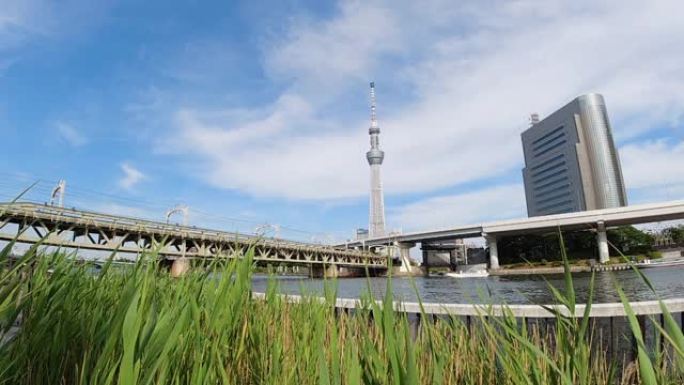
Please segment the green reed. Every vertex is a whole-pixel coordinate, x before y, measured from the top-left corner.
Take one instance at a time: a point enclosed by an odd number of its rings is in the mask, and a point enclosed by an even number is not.
[[[40,244],[33,247],[18,261],[9,264],[10,243],[0,253],[0,365],[0,384],[331,384],[551,384],[680,383],[684,369],[684,336],[668,312],[660,332],[668,348],[660,352],[647,352],[637,328],[632,330],[640,347],[637,362],[619,366],[620,358],[609,358],[596,341],[588,315],[592,301],[581,316],[572,318],[556,308],[548,308],[557,315],[550,332],[518,320],[508,311],[496,318],[491,307],[485,307],[469,328],[458,316],[422,323],[416,332],[405,314],[394,311],[391,280],[387,280],[386,296],[379,301],[366,294],[360,301],[360,308],[350,314],[336,310],[335,281],[327,282],[323,299],[305,295],[300,302],[292,302],[280,295],[276,279],[270,281],[264,298],[252,298],[253,253],[213,261],[209,266],[197,267],[181,278],[170,278],[155,253],[148,253],[126,269],[108,263],[95,273],[92,264],[77,262],[74,255],[41,252]],[[570,313],[576,312],[575,293],[568,268],[563,291],[550,287],[559,305]]]

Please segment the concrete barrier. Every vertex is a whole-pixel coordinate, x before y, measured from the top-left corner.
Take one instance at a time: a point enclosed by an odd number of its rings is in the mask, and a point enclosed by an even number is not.
[[[432,303],[422,303],[423,311],[419,303],[394,301],[393,305],[396,312],[433,315],[476,316],[487,315],[500,316],[505,312],[519,318],[551,318],[556,316],[550,310],[558,311],[561,315],[570,316],[568,309],[561,305],[551,304],[546,305],[516,304],[509,305]],[[604,317],[626,317],[626,313],[622,303],[596,303],[591,305],[589,316],[593,318]],[[660,315],[662,312],[658,301],[639,301],[630,303],[632,309],[636,315]],[[684,313],[684,298],[661,300],[670,313]],[[337,298],[335,306],[342,309],[355,309],[361,306],[361,299],[345,298]],[[302,302],[303,297],[296,295],[285,294],[281,296],[292,303]],[[587,305],[583,304],[576,304],[574,317],[582,317]],[[263,298],[265,293],[253,293],[254,298]],[[319,301],[324,302],[324,297],[314,297]]]
[[[542,333],[552,333],[556,326],[555,311],[565,316],[582,317],[587,305],[583,304],[576,305],[575,314],[570,314],[567,308],[556,304],[544,305],[531,305],[525,304],[513,305],[423,303],[422,310],[419,303],[407,302],[393,302],[395,311],[405,314],[415,337],[424,322],[449,322],[453,319],[460,320],[470,330],[483,320],[493,317],[499,317],[506,313],[518,318],[519,324],[525,323],[528,329],[535,328]],[[593,349],[605,351],[608,358],[613,359],[620,366],[636,358],[637,350],[637,343],[631,331],[623,303],[597,303],[592,305],[589,314]],[[664,318],[659,301],[639,301],[630,303],[638,321],[646,348],[655,351],[657,345],[663,348],[664,340],[657,330],[664,327]],[[684,328],[684,298],[662,300],[662,302],[673,317],[680,328]],[[361,306],[360,299],[338,298],[335,305],[338,311],[353,315]],[[304,298],[296,295],[282,295],[288,302],[301,302]],[[253,293],[254,298],[264,298],[264,293]],[[315,297],[316,301],[325,302],[325,298]]]

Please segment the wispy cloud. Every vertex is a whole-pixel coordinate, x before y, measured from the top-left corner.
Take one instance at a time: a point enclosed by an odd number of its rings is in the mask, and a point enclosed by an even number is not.
[[[109,1],[93,2],[86,0],[68,0],[58,4],[47,0],[3,0],[0,6],[0,74],[2,74],[3,66],[13,65],[21,55],[21,49],[30,43],[41,39],[54,42],[54,39],[97,23],[101,20],[103,15],[109,8]]]
[[[482,188],[472,192],[432,197],[390,209],[390,222],[402,227],[405,231],[473,224],[485,221],[523,217],[526,215],[524,186],[517,184]],[[632,204],[678,199],[684,198],[684,173],[678,172],[684,164],[684,142],[675,142],[671,140],[662,139],[625,145],[619,149],[624,173],[625,184],[630,188]]]
[[[288,81],[295,78],[293,91],[311,93],[316,93],[317,97],[330,98],[347,89],[354,83],[367,83],[369,70],[378,65],[384,56],[399,53],[406,48],[401,17],[394,9],[391,2],[367,1],[341,1],[338,5],[337,16],[328,20],[311,20],[307,18],[300,18],[293,21],[286,36],[268,47],[265,53],[267,70],[276,79]]]
[[[684,166],[684,142],[679,142],[672,140],[661,139],[629,144],[619,149],[624,173],[625,183],[631,190],[635,203],[646,201],[684,199],[684,172],[681,171]]]
[[[75,147],[79,147],[85,145],[89,140],[83,135],[72,125],[67,123],[61,122],[57,122],[55,125],[58,134],[61,139],[65,141],[70,145]]]
[[[386,194],[423,192],[519,172],[522,160],[519,137],[529,112],[549,113],[581,93],[597,91],[605,95],[616,135],[621,141],[658,128],[679,124],[684,112],[684,51],[675,48],[684,46],[684,26],[678,16],[684,11],[681,1],[562,2],[504,1],[493,4],[474,1],[453,6],[444,2],[343,2],[331,19],[313,22],[295,20],[283,39],[265,46],[266,67],[274,82],[285,85],[274,103],[257,107],[179,108],[175,115],[178,134],[173,144],[163,144],[205,173],[204,178],[213,185],[254,194],[297,199],[326,199],[360,197],[367,194],[367,165],[363,156],[367,146],[366,80],[377,78],[382,145],[387,154],[383,169]],[[392,84],[395,94],[389,94],[382,84]]]
[[[510,184],[481,189],[467,193],[437,196],[429,198],[410,204],[391,209],[389,215],[390,222],[402,227],[403,231],[421,230],[481,223],[487,221],[524,217],[526,213],[524,198],[524,189],[522,185],[516,184]]]
[[[119,181],[119,186],[127,190],[134,188],[137,184],[146,179],[146,175],[138,169],[127,163],[123,163],[120,165],[123,175]]]

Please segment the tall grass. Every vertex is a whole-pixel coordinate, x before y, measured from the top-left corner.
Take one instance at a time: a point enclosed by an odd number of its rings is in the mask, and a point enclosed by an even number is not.
[[[572,318],[557,308],[548,308],[558,316],[549,329],[519,321],[509,312],[496,318],[491,309],[485,309],[471,326],[455,316],[424,323],[416,332],[405,314],[394,312],[391,279],[381,302],[367,296],[361,300],[362,307],[351,314],[335,310],[336,291],[334,281],[326,286],[324,300],[306,296],[297,304],[280,297],[277,281],[271,279],[265,297],[256,300],[251,296],[252,252],[232,260],[218,260],[206,269],[195,269],[182,278],[172,278],[158,265],[155,253],[146,255],[129,268],[121,268],[109,263],[96,273],[91,266],[61,253],[46,254],[33,247],[17,262],[8,264],[9,244],[0,254],[0,338],[0,384],[320,384],[578,384],[649,383],[681,383],[684,358],[681,330],[668,320],[661,332],[677,359],[678,366],[652,361],[648,351],[638,355],[638,371],[631,364],[618,371],[617,360],[609,359],[595,341],[588,315],[590,305],[582,316]],[[565,288],[554,292],[560,306],[573,314],[576,309],[573,281],[567,271]]]

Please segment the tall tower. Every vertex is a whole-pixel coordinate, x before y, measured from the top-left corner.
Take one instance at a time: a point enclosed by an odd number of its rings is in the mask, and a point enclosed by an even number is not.
[[[371,170],[371,177],[370,181],[371,185],[369,221],[369,237],[385,236],[385,225],[384,202],[380,172],[380,168],[384,159],[384,152],[380,150],[379,143],[379,138],[380,130],[378,126],[376,116],[375,87],[374,82],[370,82],[371,113],[371,124],[369,131],[371,148],[366,154],[367,159]]]

